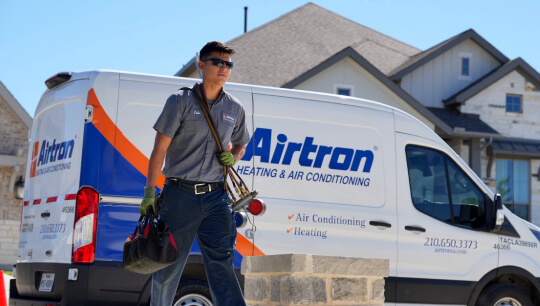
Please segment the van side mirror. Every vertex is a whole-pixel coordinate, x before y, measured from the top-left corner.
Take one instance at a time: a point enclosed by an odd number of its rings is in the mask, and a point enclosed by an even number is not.
[[[495,221],[495,229],[498,229],[504,222],[503,204],[501,195],[500,194],[496,194],[494,198],[494,205],[495,217],[494,215]]]

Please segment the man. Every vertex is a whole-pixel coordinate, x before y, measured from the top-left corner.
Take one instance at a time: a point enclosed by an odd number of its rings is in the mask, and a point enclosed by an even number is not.
[[[162,192],[163,200],[159,208],[160,217],[170,225],[173,236],[180,253],[178,262],[153,274],[151,293],[151,305],[171,305],[179,283],[183,269],[196,236],[203,257],[211,293],[214,305],[245,305],[241,290],[234,271],[233,262],[235,243],[237,233],[230,199],[223,186],[223,166],[231,166],[244,155],[246,146],[250,139],[245,122],[245,112],[239,101],[222,89],[229,77],[233,66],[231,59],[234,50],[225,44],[215,41],[208,43],[201,49],[198,67],[202,73],[203,81],[201,85],[210,105],[210,112],[215,124],[223,149],[232,143],[231,151],[219,151],[196,96],[192,90],[181,90],[169,97],[163,110],[153,128],[157,131],[154,147],[150,158],[144,199],[141,204],[141,214],[145,214],[149,207],[155,211],[154,195],[156,182],[164,161],[163,174],[167,179]]]

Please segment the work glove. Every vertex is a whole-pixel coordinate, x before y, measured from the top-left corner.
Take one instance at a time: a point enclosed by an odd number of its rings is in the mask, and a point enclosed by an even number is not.
[[[230,167],[234,165],[236,163],[236,159],[233,154],[229,151],[220,151],[222,152],[218,152],[217,156],[219,161],[221,165]]]
[[[156,190],[155,187],[145,187],[144,190],[144,196],[142,201],[140,205],[140,213],[142,216],[146,216],[147,211],[148,207],[151,207],[155,215],[157,213],[155,205],[155,194]]]

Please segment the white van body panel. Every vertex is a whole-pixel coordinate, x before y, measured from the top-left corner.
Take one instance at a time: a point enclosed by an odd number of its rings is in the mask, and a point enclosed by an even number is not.
[[[118,112],[116,124],[119,130],[127,139],[132,144],[148,158],[150,158],[156,133],[153,127],[155,123],[162,111],[165,102],[170,95],[176,93],[180,88],[192,86],[201,80],[186,79],[174,77],[166,78],[149,75],[138,75],[123,73],[120,74],[118,102]],[[251,134],[252,132],[252,108],[250,87],[234,85],[226,85],[225,90],[230,93],[241,101],[246,114],[246,123]]]
[[[363,257],[381,257],[390,259],[392,274],[395,270],[396,248],[395,166],[393,113],[382,107],[365,107],[363,101],[349,105],[343,103],[339,104],[303,98],[301,94],[296,97],[271,95],[260,88],[255,88],[259,93],[253,94],[255,113],[253,117],[255,133],[251,138],[256,140],[262,130],[268,133],[262,140],[254,142],[255,151],[267,149],[267,156],[255,156],[248,161],[243,160],[235,167],[244,178],[254,181],[254,187],[269,204],[269,209],[263,217],[255,217],[255,243],[266,254],[301,253]],[[353,152],[373,152],[373,165],[366,165],[368,158],[362,159],[357,170],[352,170],[352,164],[344,169],[330,169],[337,150],[351,153],[348,158],[345,154],[336,158],[337,164],[345,164]],[[294,152],[291,159],[287,157],[290,146],[301,143],[303,150]],[[323,147],[334,149],[333,153],[325,156],[316,165]],[[392,224],[390,229],[370,225],[370,220]],[[348,137],[339,137],[346,129]]]
[[[539,246],[540,244],[538,240],[531,231],[531,229],[539,231],[538,227],[530,223],[523,220],[512,213],[508,208],[504,207],[504,212],[505,216],[510,222],[520,236],[519,238],[515,237],[500,236],[497,243],[500,247],[499,266],[516,266],[525,270],[536,276],[540,275],[540,265],[539,261],[540,255]]]

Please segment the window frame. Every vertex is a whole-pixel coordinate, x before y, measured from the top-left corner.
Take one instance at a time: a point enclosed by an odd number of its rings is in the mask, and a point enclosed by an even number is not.
[[[416,210],[421,213],[438,221],[448,225],[470,230],[477,231],[489,232],[489,210],[487,206],[489,202],[489,198],[484,190],[480,187],[478,185],[460,165],[445,152],[439,149],[432,147],[415,144],[407,144],[404,149],[407,166],[407,173],[409,185],[410,198],[411,202]],[[444,163],[446,185],[449,201],[448,205],[451,219],[451,223],[446,222],[433,216],[428,214],[417,207],[414,201],[411,180],[409,173],[409,160],[407,154],[407,150],[409,147],[413,147],[430,150],[442,154]],[[452,201],[452,197],[447,160],[450,160],[471,182],[481,193],[483,198],[484,218],[485,218],[484,222],[480,226],[475,228],[454,223],[454,205]]]
[[[505,104],[505,112],[508,113],[513,113],[522,114],[523,112],[523,97],[522,95],[506,93]],[[508,108],[508,98],[510,97],[515,98],[519,98],[519,111],[509,111]]]

